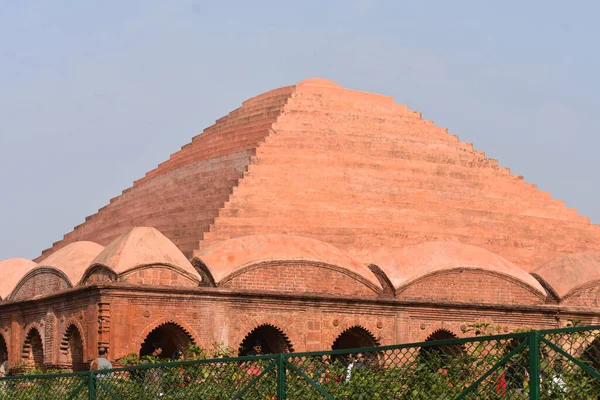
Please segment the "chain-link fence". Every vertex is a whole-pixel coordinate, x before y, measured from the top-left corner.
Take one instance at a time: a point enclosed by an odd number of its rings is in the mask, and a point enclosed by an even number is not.
[[[600,326],[540,331],[370,348],[312,353],[298,353],[253,357],[225,358],[162,364],[148,364],[143,366],[69,374],[20,376],[0,379],[0,399],[176,399],[376,399],[443,400],[475,399],[482,400],[509,399],[600,399]]]

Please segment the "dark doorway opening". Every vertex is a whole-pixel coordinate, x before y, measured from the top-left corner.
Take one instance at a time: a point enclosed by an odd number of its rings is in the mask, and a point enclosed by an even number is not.
[[[159,358],[166,359],[170,359],[177,350],[185,352],[189,346],[189,345],[194,343],[193,339],[190,336],[182,327],[174,323],[166,323],[159,326],[150,332],[142,344],[140,350],[140,357],[151,355],[154,350],[154,346],[157,345],[162,348],[162,353]]]
[[[293,352],[293,348],[286,334],[276,327],[269,325],[261,325],[250,332],[242,342],[238,351],[240,356],[251,355],[255,355],[253,349],[258,344],[260,344],[262,354],[277,354]]]

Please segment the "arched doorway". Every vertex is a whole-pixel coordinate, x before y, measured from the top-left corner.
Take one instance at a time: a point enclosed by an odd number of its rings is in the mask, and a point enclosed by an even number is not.
[[[444,368],[455,363],[454,360],[464,354],[464,347],[460,344],[443,344],[445,345],[423,346],[419,353],[420,361],[428,365],[434,369]],[[432,342],[459,338],[449,330],[441,329],[431,334],[426,340],[426,342]]]
[[[1,363],[8,360],[8,347],[3,335],[1,333],[0,336],[0,363]]]
[[[31,328],[28,332],[25,339],[23,347],[22,358],[24,364],[26,368],[30,369],[37,368],[44,368],[44,352],[42,339],[39,331],[35,328]]]
[[[158,326],[148,334],[141,346],[139,353],[141,357],[153,354],[155,344],[162,348],[162,353],[160,357],[164,359],[171,358],[176,350],[185,351],[190,344],[194,344],[194,341],[190,335],[180,326],[173,322],[169,322]]]
[[[61,341],[60,348],[61,355],[65,367],[73,370],[74,371],[82,371],[88,369],[84,361],[84,348],[82,336],[78,328],[73,324],[69,324]]]
[[[260,344],[262,348],[262,354],[277,354],[293,352],[293,346],[285,333],[277,327],[266,324],[258,327],[251,331],[244,339],[240,345],[238,352],[241,357],[252,353],[253,348],[256,344]]]
[[[332,350],[336,350],[360,348],[375,347],[380,345],[377,339],[366,329],[360,326],[354,326],[344,331],[337,337],[332,346]]]

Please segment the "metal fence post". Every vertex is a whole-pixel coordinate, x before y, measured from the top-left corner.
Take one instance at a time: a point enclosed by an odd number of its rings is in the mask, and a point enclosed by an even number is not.
[[[539,342],[539,334],[537,331],[533,331],[528,334],[529,350],[529,375],[530,379],[529,384],[529,390],[530,400],[540,400],[540,375]]]
[[[285,362],[284,354],[278,354],[277,357],[277,400],[286,400],[286,370],[284,360]]]
[[[96,400],[96,393],[95,388],[96,390],[95,383],[95,377],[93,371],[94,370],[90,370],[88,376],[88,400]]]

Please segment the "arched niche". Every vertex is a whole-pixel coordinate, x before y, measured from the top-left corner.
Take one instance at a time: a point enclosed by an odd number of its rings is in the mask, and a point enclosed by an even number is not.
[[[44,366],[44,348],[41,334],[35,326],[29,329],[25,338],[22,350],[22,361],[26,369],[43,368]]]
[[[240,345],[238,352],[240,356],[253,355],[253,348],[260,343],[262,354],[277,354],[293,352],[293,347],[287,335],[280,329],[272,325],[265,324],[257,327],[248,333]]]
[[[332,350],[336,350],[360,348],[375,347],[379,346],[380,344],[373,334],[363,327],[357,325],[349,328],[342,332],[336,339],[332,345]]]
[[[465,352],[464,345],[460,344],[439,344],[441,345],[425,346],[421,347],[419,354],[419,361],[436,370],[441,368],[445,368],[453,363],[455,359],[462,356]],[[458,338],[458,336],[449,330],[443,329],[439,329],[431,334],[426,340],[426,342],[433,342],[449,340]]]
[[[141,357],[150,355],[153,353],[155,346],[160,346],[162,349],[162,353],[159,358],[166,359],[170,359],[176,350],[185,351],[189,345],[194,344],[194,340],[190,334],[183,328],[175,322],[168,322],[157,326],[146,336],[140,347],[139,354]]]
[[[62,337],[60,344],[60,357],[61,365],[74,371],[82,371],[88,369],[85,361],[84,348],[85,350],[83,336],[79,328],[74,323],[70,323],[67,327]]]
[[[9,354],[8,349],[8,345],[4,337],[4,335],[0,334],[0,364],[8,360]]]

